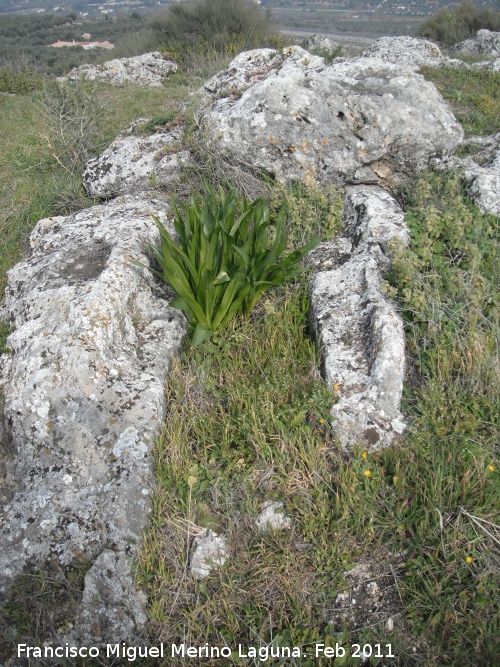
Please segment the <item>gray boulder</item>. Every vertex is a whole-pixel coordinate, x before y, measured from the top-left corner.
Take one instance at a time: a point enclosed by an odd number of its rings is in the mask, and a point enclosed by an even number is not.
[[[100,81],[119,86],[132,83],[143,87],[161,87],[165,78],[177,71],[177,65],[159,52],[153,52],[128,58],[114,59],[99,65],[89,64],[83,65],[73,69],[59,80],[68,80],[72,81],[84,79],[94,81]]]
[[[476,55],[483,55],[500,56],[500,32],[495,32],[484,29],[478,31],[475,37],[463,41],[455,45],[451,49],[452,51],[465,54]]]
[[[489,60],[471,64],[472,69],[482,70],[489,71],[497,73],[500,72],[500,58],[496,58],[494,61]]]
[[[205,98],[202,122],[213,138],[213,148],[249,169],[264,171],[285,182],[296,180],[321,184],[371,183],[390,186],[428,166],[430,158],[451,152],[463,136],[463,131],[432,84],[413,72],[401,72],[399,67],[374,58],[365,58],[326,65],[322,58],[310,54],[299,47],[291,47],[278,54],[255,51],[241,56],[204,86]],[[250,76],[253,61],[265,58],[267,65],[259,68],[258,76]]]
[[[469,164],[465,171],[465,177],[467,184],[468,191],[476,204],[482,212],[498,216],[500,216],[500,132],[495,136],[496,146],[490,159],[481,165]]]
[[[466,64],[459,60],[454,59],[450,59],[444,56],[437,45],[427,40],[406,36],[400,36],[398,37],[383,37],[377,40],[374,45],[365,50],[361,57],[375,58],[379,58],[385,62],[393,64],[405,70],[417,70],[424,65],[434,67],[455,66],[468,68]]]
[[[302,42],[302,47],[310,52],[318,51],[322,56],[326,55],[330,56],[340,52],[342,48],[340,44],[329,39],[328,37],[316,34],[313,34]]]
[[[181,147],[182,130],[175,130],[170,132],[156,133],[150,136],[135,136],[129,133],[122,134],[106,149],[100,157],[89,160],[83,174],[84,184],[89,196],[99,198],[108,198],[121,194],[166,185],[179,177],[180,168],[190,163],[190,153]]]
[[[131,559],[121,552],[116,552],[106,549],[98,556],[85,576],[84,590],[75,621],[75,628],[64,639],[77,647],[89,645],[114,644],[123,641],[130,643],[142,643],[141,636],[146,627],[147,619],[144,609],[147,600],[145,595],[137,591],[131,569]]]
[[[146,242],[156,242],[158,234],[152,213],[165,222],[169,206],[161,200],[129,196],[67,216],[40,220],[31,236],[32,255],[9,272],[5,306],[15,330],[8,339],[9,354],[3,356],[3,387],[5,423],[11,451],[6,473],[14,494],[1,513],[0,567],[0,591],[5,592],[23,569],[40,567],[53,558],[64,568],[76,560],[97,558],[106,548],[131,557],[135,552],[148,518],[151,488],[154,482],[150,454],[155,436],[163,424],[166,411],[164,385],[172,357],[179,352],[186,330],[182,313],[169,307],[164,292],[149,273],[130,264],[132,258],[147,264]],[[127,561],[120,559],[122,588],[127,577]],[[89,636],[89,628],[75,628],[78,636]],[[103,578],[94,571],[93,582],[108,580],[113,574]],[[104,592],[102,599],[114,599]]]
[[[401,209],[388,193],[376,186],[355,186],[347,189],[345,197],[345,228],[352,246],[351,257],[330,271],[321,271],[314,277],[311,287],[311,309],[312,321],[322,352],[325,378],[339,399],[332,409],[333,426],[341,444],[346,450],[364,441],[372,450],[389,445],[404,429],[404,421],[400,410],[405,364],[403,322],[397,313],[396,306],[384,295],[382,276],[390,267],[390,243],[397,240],[405,245],[409,242],[409,234]]]
[[[460,171],[464,176],[467,189],[471,197],[482,212],[494,215],[500,215],[500,133],[486,137],[478,136],[470,137],[462,142],[460,147],[473,154],[463,157],[451,156],[432,165],[436,170],[447,170],[451,169]]]

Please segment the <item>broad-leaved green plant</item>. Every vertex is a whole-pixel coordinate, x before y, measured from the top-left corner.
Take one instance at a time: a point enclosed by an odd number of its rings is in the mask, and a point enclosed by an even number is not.
[[[287,254],[286,212],[283,207],[279,212],[274,223],[274,234],[270,234],[271,216],[267,202],[262,197],[250,202],[239,198],[238,190],[234,189],[227,193],[221,188],[218,196],[209,188],[204,205],[192,198],[189,205],[173,203],[175,217],[174,224],[178,237],[178,244],[159,220],[154,219],[160,231],[161,245],[150,247],[162,271],[155,271],[178,295],[170,304],[185,312],[194,331],[192,344],[197,345],[212,335],[217,329],[224,327],[237,314],[248,314],[267,289],[280,285],[303,270],[300,264],[305,254],[317,246],[321,239],[314,239],[304,246]]]

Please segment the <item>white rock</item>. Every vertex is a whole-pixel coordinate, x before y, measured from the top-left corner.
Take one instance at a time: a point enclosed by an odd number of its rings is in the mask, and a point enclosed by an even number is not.
[[[292,46],[281,54],[267,50],[249,52],[248,62],[242,54],[204,86],[205,101],[202,122],[212,136],[214,148],[245,167],[274,175],[280,181],[300,181],[319,184],[374,183],[390,185],[428,166],[430,159],[450,153],[463,136],[463,132],[434,86],[419,75],[377,58],[365,58],[326,65],[324,59]],[[254,72],[252,64],[262,63]]]
[[[278,530],[292,527],[291,526],[291,518],[284,516],[284,507],[282,502],[272,501],[266,501],[263,506],[262,510],[255,521],[257,527],[262,530],[266,530],[273,529]]]
[[[373,581],[366,584],[366,590],[367,594],[373,597],[379,594],[379,587],[377,583],[378,582]]]
[[[227,560],[228,556],[227,547],[225,538],[211,530],[207,530],[205,534],[196,537],[193,542],[193,549],[190,566],[191,576],[196,579],[202,579],[208,576],[213,569],[222,567]]]
[[[377,40],[373,45],[363,52],[362,57],[379,58],[385,62],[397,65],[403,70],[417,70],[424,65],[433,67],[454,66],[467,68],[467,65],[460,60],[450,59],[444,56],[437,45],[427,40],[406,36],[400,36],[396,37],[383,37]]]
[[[321,55],[332,55],[341,49],[341,45],[338,43],[331,40],[327,37],[318,34],[314,34],[304,40],[302,44],[303,48],[312,52],[316,50],[321,52]]]
[[[131,83],[146,87],[161,87],[165,78],[177,70],[177,64],[163,57],[160,52],[152,52],[137,56],[111,60],[99,65],[86,64],[73,69],[59,80],[96,80],[120,86]]]
[[[456,52],[475,55],[487,55],[500,56],[500,32],[495,32],[484,29],[478,31],[475,37],[467,39],[460,43],[453,46],[451,50]]]
[[[474,165],[465,170],[465,177],[467,184],[467,188],[476,205],[485,213],[500,216],[500,132],[495,136],[496,148],[491,159],[483,165]]]
[[[344,224],[353,246],[351,258],[332,271],[321,271],[314,277],[311,287],[311,309],[313,325],[322,350],[325,378],[330,386],[335,386],[340,399],[332,408],[333,428],[341,444],[346,448],[365,441],[372,450],[389,445],[404,428],[404,420],[400,410],[405,364],[403,324],[394,304],[382,293],[382,275],[390,266],[390,241],[398,241],[404,245],[409,243],[409,235],[402,210],[389,194],[376,186],[354,186],[346,190],[345,201]]]
[[[165,382],[172,357],[180,351],[186,330],[185,320],[180,311],[170,308],[161,287],[148,271],[132,266],[131,259],[149,263],[145,252],[148,242],[156,243],[159,235],[151,214],[159,216],[165,223],[169,205],[161,200],[129,195],[66,217],[60,216],[40,221],[31,235],[32,255],[9,271],[6,292],[6,311],[15,330],[8,339],[9,354],[2,357],[5,425],[12,446],[7,478],[15,494],[1,515],[0,568],[0,588],[4,591],[29,562],[34,568],[53,558],[65,567],[78,558],[95,559],[109,544],[119,553],[134,554],[147,522],[150,499],[142,491],[153,484],[152,462],[149,454],[165,416]],[[47,415],[40,419],[39,407],[47,405]]]
[[[121,194],[138,190],[145,190],[151,187],[165,186],[179,177],[181,167],[190,163],[190,152],[181,148],[181,129],[172,132],[156,133],[147,137],[135,136],[125,133],[121,135],[97,158],[91,159],[87,164],[83,174],[83,179],[87,192],[91,197],[108,198]]]

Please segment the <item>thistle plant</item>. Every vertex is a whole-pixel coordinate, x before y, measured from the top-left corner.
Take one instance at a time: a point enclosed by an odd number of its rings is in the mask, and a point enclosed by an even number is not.
[[[161,246],[149,245],[161,271],[153,270],[178,294],[169,304],[184,311],[193,331],[192,345],[196,346],[208,338],[219,328],[224,328],[234,316],[250,313],[257,302],[270,287],[281,285],[302,271],[300,263],[304,256],[322,240],[314,239],[304,246],[287,254],[286,212],[283,206],[277,214],[273,238],[270,234],[271,216],[267,202],[261,197],[252,202],[240,199],[237,188],[226,193],[221,187],[218,196],[209,188],[204,205],[192,198],[189,205],[173,203],[175,228],[178,236],[178,245],[162,223],[155,218],[161,237]]]

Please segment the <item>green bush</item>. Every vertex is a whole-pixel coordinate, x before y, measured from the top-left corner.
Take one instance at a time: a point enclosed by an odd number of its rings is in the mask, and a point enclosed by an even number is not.
[[[225,327],[232,318],[239,314],[249,314],[258,300],[270,287],[284,284],[286,280],[300,273],[302,269],[299,264],[305,254],[319,243],[321,239],[315,239],[284,257],[287,242],[285,209],[281,209],[276,219],[274,238],[269,243],[270,210],[266,201],[260,198],[251,202],[239,200],[236,188],[226,194],[221,187],[218,197],[210,188],[203,209],[193,196],[190,205],[181,205],[182,213],[174,201],[175,218],[174,223],[179,239],[178,246],[163,225],[156,219],[161,237],[161,248],[151,245],[151,249],[162,270],[154,271],[179,295],[171,302],[172,306],[185,312],[194,330],[193,345],[197,345],[212,335],[218,328]]]
[[[260,46],[266,44],[271,32],[269,13],[264,11],[257,5],[249,0],[234,0],[230,3],[225,0],[198,0],[188,2],[170,4],[166,13],[152,18],[150,23],[158,45],[163,44],[169,51],[173,51],[178,59],[185,62],[194,54],[234,55],[243,50]]]
[[[417,32],[418,36],[432,39],[448,47],[474,36],[480,28],[495,31],[500,31],[500,12],[488,9],[484,9],[466,0],[460,4],[453,7],[452,12],[444,8],[421,23]]]
[[[6,67],[0,69],[0,92],[15,94],[21,94],[31,92],[42,87],[43,83],[42,78],[33,71],[23,66],[17,72],[15,69]]]

